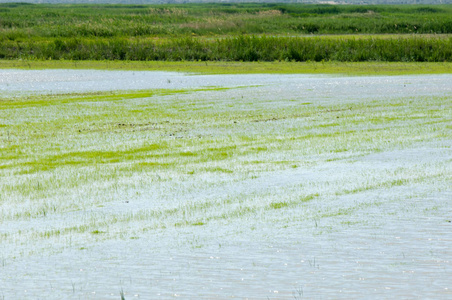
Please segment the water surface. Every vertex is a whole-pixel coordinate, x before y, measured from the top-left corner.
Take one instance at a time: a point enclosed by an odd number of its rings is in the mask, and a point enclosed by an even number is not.
[[[417,141],[414,129],[411,143],[368,153],[324,153],[305,158],[302,149],[268,155],[264,152],[254,160],[307,161],[305,165],[261,173],[243,178],[228,174],[205,177],[184,173],[183,182],[171,178],[165,181],[147,181],[152,174],[141,173],[128,180],[136,184],[99,186],[100,194],[85,186],[75,190],[73,195],[60,194],[48,195],[47,202],[77,199],[81,202],[104,197],[101,191],[109,191],[104,205],[21,220],[0,221],[0,234],[6,238],[0,245],[0,299],[119,299],[120,291],[124,291],[126,299],[227,299],[310,299],[415,298],[450,299],[452,295],[452,231],[451,218],[452,139],[432,136],[430,141]],[[52,94],[95,91],[151,89],[190,89],[227,86],[229,90],[191,93],[121,101],[123,107],[173,101],[180,103],[207,102],[212,110],[219,108],[218,114],[232,106],[240,111],[291,107],[291,103],[323,105],[323,111],[336,104],[382,101],[390,105],[400,98],[421,102],[424,97],[440,96],[452,99],[452,75],[383,76],[349,77],[318,75],[199,75],[165,72],[103,71],[86,70],[0,70],[0,92],[3,97],[14,97],[27,94]],[[280,201],[303,194],[317,194],[316,198],[294,207],[261,211],[232,218],[218,218],[197,226],[160,226],[154,229],[98,241],[93,233],[48,238],[26,234],[77,226],[81,220],[151,210],[178,208],[187,203],[202,203],[214,199],[240,199],[230,205],[240,207],[239,200],[259,202]],[[190,132],[194,137],[198,134],[219,136],[226,140],[234,134],[268,133],[275,135],[306,125],[302,119],[254,123],[245,128],[215,128],[208,132]],[[50,107],[40,116],[35,108],[20,109],[20,120],[8,118],[7,110],[0,112],[0,125],[16,125],[42,119],[52,121],[61,115]],[[404,178],[423,174],[428,178],[388,187],[363,188],[368,183]],[[36,174],[3,176],[2,181],[40,180],[54,175],[41,172]],[[132,232],[153,225],[153,219],[123,225]],[[0,204],[7,199],[13,198],[6,191],[0,191]],[[357,122],[361,131],[371,126],[371,122]],[[120,143],[122,136],[112,134],[105,139],[118,138],[111,143]],[[452,120],[436,124],[438,128],[450,127]],[[417,120],[413,118],[407,125],[416,129]],[[86,103],[86,110],[95,108],[96,103]],[[6,146],[7,136],[1,136],[2,147]],[[139,133],[128,133],[131,138],[140,138]],[[23,197],[23,206],[32,200]],[[450,105],[437,109],[450,110]],[[82,167],[73,172],[84,172]],[[233,167],[241,167],[237,161]]]

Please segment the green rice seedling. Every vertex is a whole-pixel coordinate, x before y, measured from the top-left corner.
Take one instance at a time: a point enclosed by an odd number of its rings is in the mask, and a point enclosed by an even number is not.
[[[450,132],[450,97],[446,95],[357,100],[332,99],[316,101],[305,96],[275,99],[255,94],[265,87],[252,86],[238,89],[158,90],[21,96],[1,99],[0,108],[2,115],[0,137],[2,154],[0,160],[0,190],[0,222],[22,224],[21,228],[12,228],[0,235],[1,245],[17,245],[29,241],[38,246],[32,251],[56,253],[65,247],[88,247],[107,240],[138,238],[157,231],[209,230],[212,226],[237,224],[257,227],[259,221],[280,226],[294,226],[298,222],[318,220],[319,232],[331,232],[322,219],[343,218],[380,205],[378,201],[363,201],[367,194],[394,191],[395,199],[400,189],[424,186],[441,191],[447,190],[450,183],[450,160],[411,164],[403,167],[387,164],[379,168],[369,168],[368,157],[425,148],[432,144],[447,149]],[[5,259],[30,255],[31,249],[21,252],[15,248]],[[238,91],[246,96],[244,100],[237,96]],[[337,200],[341,205],[327,206]],[[347,176],[340,176],[340,171],[346,172]],[[435,155],[426,153],[427,158]]]

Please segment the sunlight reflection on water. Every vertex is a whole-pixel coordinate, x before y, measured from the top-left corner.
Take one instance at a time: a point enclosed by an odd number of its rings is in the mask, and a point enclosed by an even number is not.
[[[320,201],[315,200],[287,211],[280,210],[233,219],[214,220],[202,226],[176,227],[153,230],[133,239],[120,239],[88,244],[86,249],[66,247],[56,254],[48,255],[39,253],[19,258],[9,256],[11,248],[34,250],[33,238],[14,245],[0,245],[0,298],[47,299],[117,299],[123,289],[126,299],[166,299],[176,297],[187,299],[245,298],[256,299],[298,299],[401,298],[424,298],[447,299],[451,297],[452,258],[450,212],[451,192],[436,192],[441,187],[431,184],[403,186],[389,190],[379,189],[352,195],[328,196]],[[279,99],[307,98],[311,101],[359,101],[388,97],[444,95],[450,97],[452,89],[452,75],[353,77],[300,75],[189,75],[177,73],[157,72],[58,70],[29,71],[13,70],[0,70],[0,91],[2,95],[13,96],[19,93],[62,93],[90,91],[179,88],[258,86],[229,95],[268,99],[268,104],[277,103]],[[218,198],[227,193],[239,195],[267,190],[280,190],[291,185],[302,184],[309,190],[309,183],[325,183],[325,195],[333,186],[334,179],[342,177],[358,178],[357,172],[378,174],[420,164],[442,165],[446,171],[450,170],[451,153],[450,140],[417,148],[374,153],[366,156],[312,167],[307,171],[303,168],[263,174],[259,177],[188,192],[188,187],[180,187],[187,193],[180,195],[165,185],[159,186],[164,192],[149,187],[146,191],[155,197],[168,200],[163,196],[186,199]],[[0,225],[0,233],[36,227],[69,226],[71,222],[84,217],[84,211],[66,212],[54,220],[50,217]],[[329,209],[353,207],[361,204],[371,204],[354,213],[316,219],[311,216]],[[122,202],[98,209],[99,214],[115,214],[131,207]],[[136,209],[163,207],[168,203],[145,201],[136,204]],[[54,246],[63,247],[68,244],[66,240],[56,240]],[[249,130],[266,130],[257,126]]]
[[[16,95],[20,93],[62,93],[96,91],[125,90],[154,89],[192,89],[204,87],[227,87],[250,86],[258,85],[269,88],[272,93],[287,97],[296,96],[302,92],[306,96],[311,96],[315,99],[325,97],[351,97],[355,98],[384,96],[399,97],[404,96],[441,95],[452,91],[452,75],[404,76],[390,76],[348,77],[312,75],[257,74],[233,75],[193,75],[171,72],[74,70],[7,70],[0,70],[0,92],[4,95]]]

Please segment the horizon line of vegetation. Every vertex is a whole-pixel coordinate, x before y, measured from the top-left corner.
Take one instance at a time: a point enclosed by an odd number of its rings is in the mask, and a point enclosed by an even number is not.
[[[50,4],[0,3],[0,41],[23,41],[32,39],[65,38],[161,37],[184,37],[193,35],[207,37],[246,35],[280,35],[335,34],[452,34],[452,5],[328,5],[269,3],[244,3],[162,4],[148,5]]]
[[[452,62],[452,5],[320,5],[269,3],[226,3],[138,5],[57,4],[0,3],[0,59],[45,60],[81,60],[176,61],[327,61],[350,62],[376,61],[381,62]],[[353,36],[343,36],[325,37],[324,34],[356,34]],[[312,37],[301,37],[308,34]]]
[[[420,37],[416,36],[387,38],[371,37],[362,38],[346,37],[285,37],[263,36],[242,36],[211,39],[202,39],[194,37],[176,38],[170,38],[163,40],[117,38],[111,39],[98,39],[76,38],[45,40],[38,41],[34,40],[20,42],[16,41],[5,41],[0,44],[0,59],[51,60],[95,60],[163,61],[316,61],[362,62],[367,61],[394,62],[452,62],[452,38]]]

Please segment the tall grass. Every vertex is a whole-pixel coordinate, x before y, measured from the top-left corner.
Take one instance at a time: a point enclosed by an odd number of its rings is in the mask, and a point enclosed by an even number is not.
[[[129,60],[145,61],[150,60],[271,61],[278,60],[301,61],[433,61],[438,62],[451,61],[451,39],[446,35],[452,33],[452,5],[428,6],[348,6],[281,4],[233,4],[135,5],[37,5],[12,3],[0,5],[0,59],[14,59]],[[379,37],[305,38],[305,34],[352,34],[413,33],[408,37]]]
[[[296,34],[381,33],[428,33],[445,34],[452,33],[452,5],[432,6],[405,6],[371,5],[363,6],[349,5],[345,6],[286,4],[232,4],[135,5],[31,5],[30,4],[0,4],[0,41],[4,39],[21,40],[36,37],[112,37],[175,36],[180,37],[193,34],[205,36],[248,34]]]
[[[9,41],[3,42],[0,46],[0,59],[43,59],[94,60],[122,60],[145,61],[155,60],[174,61],[282,61],[378,61],[437,62],[452,61],[452,38],[420,37],[415,36],[386,38],[374,37],[361,38],[349,37],[334,38],[324,37],[278,37],[239,36],[233,37],[213,39],[185,38],[177,38],[161,40],[114,38],[116,39],[79,39],[75,38],[38,41],[25,41],[21,42]]]

